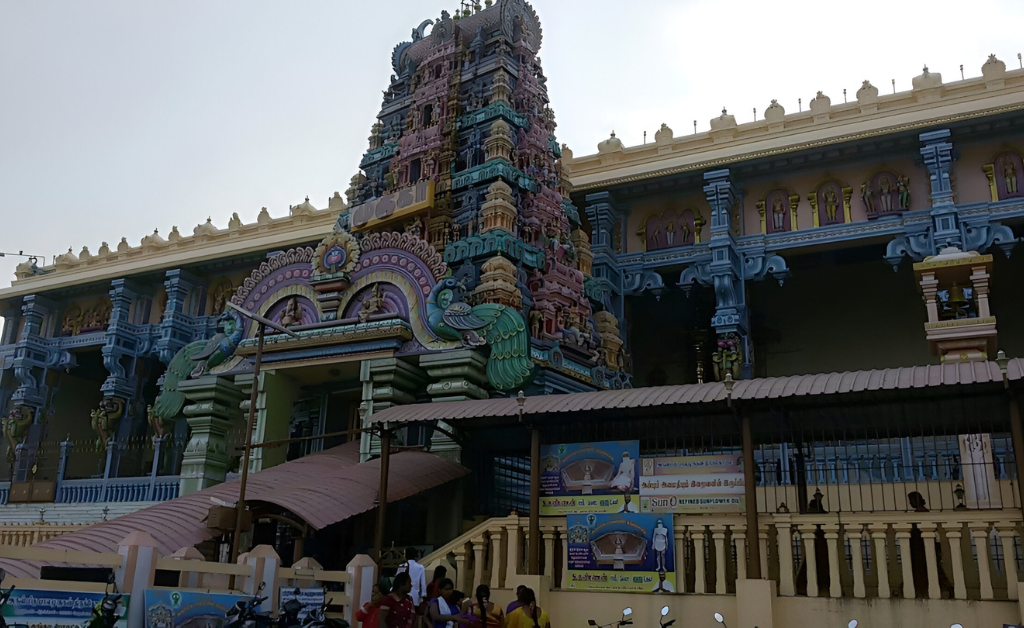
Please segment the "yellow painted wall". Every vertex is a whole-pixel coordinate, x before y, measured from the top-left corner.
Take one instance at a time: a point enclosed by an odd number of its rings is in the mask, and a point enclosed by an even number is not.
[[[262,387],[257,402],[257,420],[253,436],[254,443],[286,439],[290,436],[289,426],[293,405],[299,393],[298,385],[285,372],[265,371],[261,373]],[[254,457],[255,466],[250,469],[256,471],[274,466],[285,461],[288,448],[284,446],[256,450]]]

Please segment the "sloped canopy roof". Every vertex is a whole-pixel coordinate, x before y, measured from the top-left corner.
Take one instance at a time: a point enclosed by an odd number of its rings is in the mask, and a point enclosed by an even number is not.
[[[996,362],[975,362],[971,363],[931,365],[886,369],[741,380],[734,382],[732,399],[741,402],[889,391],[896,392],[947,386],[996,384],[1002,381],[1001,370]],[[609,411],[625,411],[636,408],[693,406],[699,404],[725,403],[727,396],[724,382],[707,383],[527,397],[522,408],[523,416]],[[393,406],[371,416],[372,423],[403,423],[436,421],[497,420],[515,420],[521,412],[516,398],[497,398],[482,400]],[[1011,381],[1024,379],[1024,360],[1012,359],[1008,366],[1008,376]]]
[[[318,529],[374,508],[379,486],[379,459],[359,464],[359,443],[356,441],[255,473],[249,477],[246,492],[247,501],[271,503],[289,510]],[[233,503],[238,497],[238,480],[233,480],[198,492],[165,502],[40,543],[39,547],[100,552],[116,552],[120,542],[133,532],[145,531],[156,540],[159,552],[166,556],[182,548],[196,545],[213,537],[204,520],[215,498]],[[429,453],[407,451],[392,455],[389,468],[388,501],[392,503],[466,475],[469,469]],[[39,564],[20,561],[0,560],[0,566],[15,576],[38,577]]]

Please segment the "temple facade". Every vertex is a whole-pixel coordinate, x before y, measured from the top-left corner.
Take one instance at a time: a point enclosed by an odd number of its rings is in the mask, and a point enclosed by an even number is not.
[[[1014,254],[1024,216],[1024,74],[991,55],[977,77],[948,83],[925,67],[909,91],[884,95],[869,81],[841,105],[819,91],[806,111],[787,112],[773,99],[762,120],[741,124],[724,109],[706,132],[678,136],[664,123],[651,143],[628,147],[613,133],[585,157],[559,143],[540,58],[542,31],[536,11],[522,0],[489,2],[425,21],[392,51],[393,74],[356,175],[319,210],[307,199],[276,219],[264,208],[255,223],[199,226],[61,255],[52,266],[22,263],[11,286],[0,290],[0,403],[5,409],[0,522],[89,524],[207,489],[237,476],[252,397],[256,444],[248,469],[254,473],[346,444],[365,462],[399,449],[425,450],[470,472],[445,487],[446,509],[435,495],[399,506],[405,522],[388,520],[385,541],[431,549],[430,561],[452,564],[465,587],[484,581],[501,590],[528,576],[552,590],[569,590],[567,548],[573,537],[564,514],[530,530],[519,515],[536,514],[537,445],[638,440],[640,457],[751,454],[747,519],[675,515],[675,591],[754,597],[921,598],[992,603],[970,616],[1019,622],[1017,583],[1022,564],[1015,386],[1024,375],[1015,357],[1024,355],[1024,257]],[[341,562],[369,547],[373,520],[364,517],[330,542],[307,530],[295,538]],[[266,519],[253,534],[303,552],[279,520]],[[258,326],[252,313],[291,333],[268,329],[255,378]],[[924,626],[904,608],[875,619]],[[815,611],[767,602],[791,621]],[[296,513],[268,498],[267,512],[282,518]],[[753,421],[752,441],[743,441],[739,419]],[[770,593],[747,583],[771,583]]]

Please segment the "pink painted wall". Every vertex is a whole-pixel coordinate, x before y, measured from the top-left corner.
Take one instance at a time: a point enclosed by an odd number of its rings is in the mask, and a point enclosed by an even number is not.
[[[956,202],[962,203],[987,202],[992,200],[988,180],[982,169],[983,165],[992,163],[996,155],[1006,150],[1015,150],[1019,153],[1024,154],[1024,141],[1019,140],[1015,142],[974,144],[959,147],[960,157],[954,165]]]
[[[633,253],[643,251],[643,239],[636,234],[645,218],[652,214],[658,214],[670,210],[682,211],[688,208],[698,209],[706,223],[701,232],[701,241],[706,243],[710,238],[710,226],[711,210],[702,191],[688,194],[679,193],[645,199],[630,204],[630,212],[627,222],[627,232],[625,240],[626,248],[624,252]]]

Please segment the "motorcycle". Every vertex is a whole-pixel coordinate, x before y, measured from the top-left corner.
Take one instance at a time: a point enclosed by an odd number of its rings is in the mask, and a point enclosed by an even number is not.
[[[0,628],[29,628],[28,624],[14,624],[8,625],[2,614],[2,609],[7,603],[16,587],[12,585],[10,588],[5,591],[0,587]],[[6,571],[0,568],[0,583],[1,585],[6,576]]]
[[[114,628],[121,617],[118,612],[121,603],[122,595],[118,593],[114,580],[113,573],[108,579],[107,589],[101,601],[92,611],[92,617],[86,628]],[[112,585],[113,587],[113,592],[110,591]]]
[[[339,620],[326,617],[328,603],[325,601],[321,607],[310,612],[302,624],[303,628],[350,628],[349,622],[343,620]]]
[[[277,624],[281,628],[300,628],[301,624],[299,620],[299,615],[304,608],[303,604],[296,599],[291,599],[282,605]]]
[[[265,587],[265,583],[261,583],[258,588],[256,594],[247,600],[240,600],[227,611],[225,628],[255,628],[270,627],[274,625],[269,613],[255,610],[269,598],[260,595]]]

